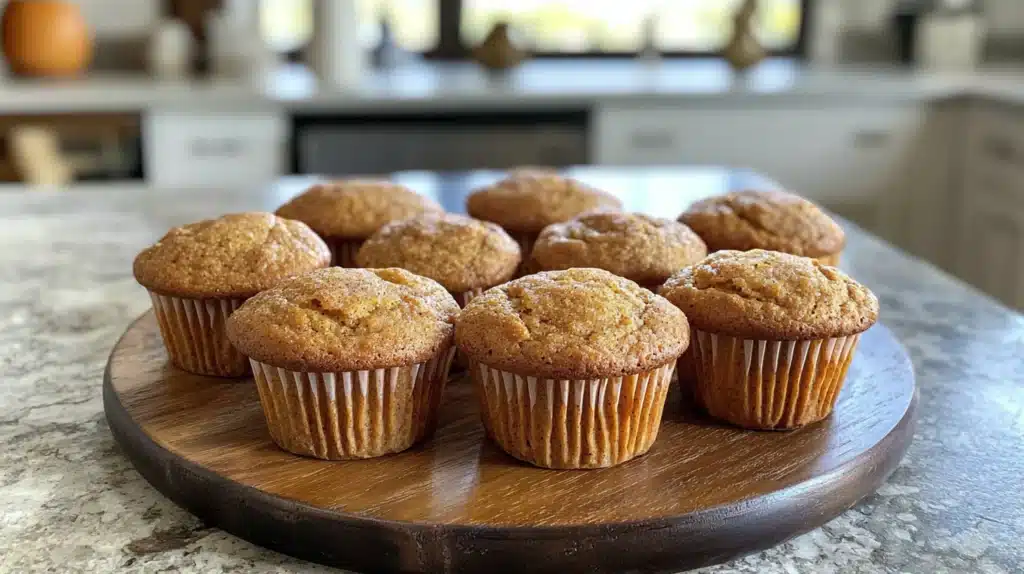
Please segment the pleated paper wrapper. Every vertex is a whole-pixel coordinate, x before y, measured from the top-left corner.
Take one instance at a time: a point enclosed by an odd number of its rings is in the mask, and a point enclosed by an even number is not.
[[[253,361],[252,367],[262,406],[271,436],[278,447],[295,454],[329,460],[368,458],[400,452],[429,437],[436,429],[438,410],[455,348],[447,347],[425,363],[381,369],[331,373],[296,372]]]
[[[470,368],[480,396],[482,421],[488,434],[505,452],[516,458],[540,467],[559,469],[603,468],[622,463],[648,452],[657,437],[675,361],[657,369],[640,374],[599,379],[561,380],[518,375],[477,363]]]
[[[791,341],[750,340],[695,330],[692,344],[697,373],[696,398],[712,416],[745,428],[767,430],[782,430],[795,428],[822,420],[831,414],[841,389],[859,339],[859,335],[817,340]]]
[[[332,255],[332,266],[337,266],[349,268],[353,268],[358,267],[355,262],[356,254],[365,240],[337,237],[324,237],[324,241],[328,245]]]
[[[516,272],[515,277],[520,277],[537,272],[540,268],[534,262],[531,255],[533,247],[540,233],[514,232],[509,232],[510,236],[519,243],[521,251],[521,262]]]
[[[244,298],[222,299],[193,299],[165,296],[150,291],[151,299],[162,337],[171,363],[184,370],[201,375],[228,377],[241,377],[249,372],[248,360],[231,345],[225,333],[225,324],[227,317],[244,302]]]
[[[480,288],[473,289],[458,293],[452,293],[453,296],[462,309],[473,299],[479,296],[483,293],[484,289]]]

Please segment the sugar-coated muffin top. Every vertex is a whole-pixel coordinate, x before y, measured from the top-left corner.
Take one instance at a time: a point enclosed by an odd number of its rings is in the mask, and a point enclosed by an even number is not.
[[[489,290],[470,301],[460,316],[456,328],[456,344],[471,360],[514,373],[543,377],[576,379],[620,376],[652,370],[676,359],[689,345],[689,330],[686,316],[669,302],[632,282],[603,270],[578,268],[562,271],[549,271],[523,277]]]
[[[558,270],[579,267],[600,268],[644,285],[659,285],[679,269],[703,259],[708,253],[703,241],[683,223],[641,214],[606,212],[585,214],[565,222],[551,225],[543,230],[533,247],[532,259],[543,270]]]
[[[505,179],[473,192],[467,199],[467,211],[472,217],[497,223],[505,229],[514,232],[537,233],[550,224],[565,221],[577,215],[591,211],[618,211],[622,209],[622,202],[613,195],[552,171],[533,169],[513,170]]]
[[[383,180],[361,179],[350,179],[317,184],[280,207],[276,212],[280,216],[303,221],[321,235],[327,237],[363,239],[371,235],[386,223],[430,212],[443,212],[442,208],[433,200],[401,185]]]
[[[730,249],[739,250],[761,249],[772,250],[815,258],[839,253],[845,245],[845,235],[841,227],[815,204],[797,195],[781,191],[745,190],[709,198],[696,202],[678,219],[692,228],[706,243],[709,251]]]
[[[336,372],[405,366],[426,361],[451,342],[459,306],[448,292],[436,282],[401,269],[352,269],[333,267],[296,277],[249,299],[228,318],[227,327],[228,340],[244,355],[273,366],[304,372]]]
[[[458,293],[472,289],[492,287],[508,280],[513,276],[521,258],[519,245],[498,225],[455,214],[429,214],[386,224],[363,244],[356,257],[357,266],[369,268],[398,267],[435,280],[451,292]]]
[[[261,212],[231,214],[174,228],[155,244],[142,251],[134,260],[133,270],[136,280],[147,289],[163,295],[190,298],[224,298],[247,297],[270,287],[291,276],[328,266],[330,262],[330,253],[326,244],[304,223]]]
[[[678,272],[661,288],[660,293],[685,312],[694,329],[746,338],[773,340],[808,340],[852,335],[865,331],[878,320],[879,302],[872,292],[839,270],[809,258],[765,250],[740,251],[724,250],[712,254],[702,261]]]

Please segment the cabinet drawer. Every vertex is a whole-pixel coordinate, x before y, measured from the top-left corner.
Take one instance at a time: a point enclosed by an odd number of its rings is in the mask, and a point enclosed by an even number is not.
[[[196,187],[257,185],[271,181],[283,174],[286,131],[284,118],[273,112],[242,112],[197,114],[188,112],[154,112],[147,117],[145,137],[145,154],[147,175],[152,184],[162,187]]]

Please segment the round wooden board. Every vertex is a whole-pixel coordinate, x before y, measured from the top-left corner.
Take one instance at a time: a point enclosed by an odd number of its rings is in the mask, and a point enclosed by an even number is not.
[[[482,434],[471,383],[457,375],[448,384],[438,433],[428,442],[405,453],[366,461],[326,462],[289,455],[274,446],[266,429],[253,381],[195,376],[168,366],[152,311],[135,322],[113,350],[105,375],[104,406],[113,434],[144,477],[162,493],[209,523],[258,544],[305,559],[359,571],[388,572],[568,572],[675,571],[717,563],[773,545],[825,523],[874,490],[894,470],[911,440],[917,396],[910,359],[891,333],[879,324],[864,334],[834,414],[824,422],[789,433],[743,431],[709,421],[672,391],[658,440],[648,455],[610,470],[550,471],[527,466],[498,451]]]

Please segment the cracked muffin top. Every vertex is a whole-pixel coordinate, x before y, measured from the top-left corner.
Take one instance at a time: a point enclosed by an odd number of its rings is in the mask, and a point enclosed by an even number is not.
[[[878,320],[879,302],[872,292],[839,270],[809,258],[766,250],[739,251],[725,250],[711,254],[701,262],[681,270],[668,280],[659,292],[683,311],[695,329],[745,338],[773,340],[801,340],[837,337],[862,333]]]
[[[531,257],[543,270],[558,270],[580,267],[601,268],[645,286],[660,285],[679,269],[703,259],[708,253],[703,241],[688,226],[675,221],[639,214],[610,212],[585,214],[565,222],[545,227],[534,246]]]
[[[244,355],[270,365],[303,372],[334,372],[396,367],[425,362],[444,347],[450,345],[459,306],[448,292],[436,282],[401,269],[351,269],[335,267],[316,271],[294,278],[251,298],[230,316],[227,322],[227,335],[232,344]]]
[[[278,208],[276,215],[305,222],[320,235],[327,237],[355,239],[363,239],[371,235],[386,223],[430,212],[443,212],[442,208],[436,202],[401,185],[384,180],[353,179],[317,184]]]
[[[437,281],[452,293],[459,293],[473,289],[490,287],[505,282],[513,276],[521,258],[519,245],[498,225],[455,214],[431,214],[386,224],[362,245],[356,257],[357,266],[368,268],[398,267]]]
[[[603,270],[578,268],[562,271],[549,271],[527,276],[491,289],[469,302],[456,323],[457,347],[472,360],[499,369],[525,375],[566,379],[609,377],[640,373],[660,367],[680,356],[689,344],[689,328],[685,315],[669,302],[632,282]]]
[[[173,228],[155,244],[139,253],[133,264],[134,276],[139,283],[151,291],[164,295],[189,298],[233,298],[248,297],[272,286],[289,277],[328,266],[330,262],[330,253],[326,244],[304,223],[283,218],[269,213],[250,212],[233,214]]]
[[[565,221],[577,215],[591,211],[618,211],[622,209],[622,202],[613,195],[552,171],[536,169],[516,169],[499,182],[475,191],[467,198],[467,211],[472,217],[496,223],[508,231],[526,233],[537,233],[550,224]]]
[[[696,202],[679,217],[679,221],[691,227],[705,242],[710,252],[727,249],[740,250],[765,249],[817,258],[839,253],[845,245],[845,235],[841,227],[816,205],[801,197],[787,192],[746,190],[709,198]]]

